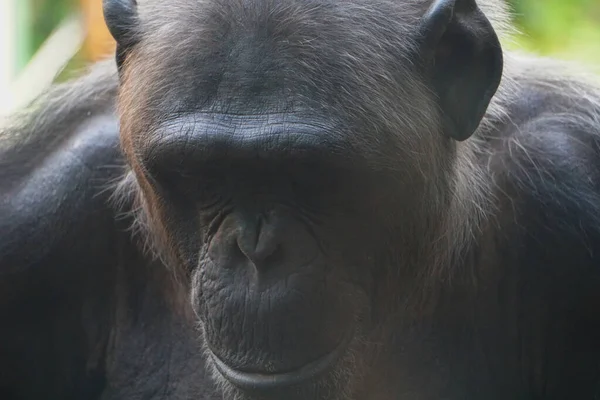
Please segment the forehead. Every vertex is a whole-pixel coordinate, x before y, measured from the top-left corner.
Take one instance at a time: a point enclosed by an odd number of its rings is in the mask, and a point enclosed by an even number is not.
[[[414,7],[399,7],[400,1],[371,0],[318,1],[300,0],[194,0],[161,1],[147,0],[140,3],[142,40],[139,53],[149,76],[156,70],[154,88],[158,82],[166,86],[177,87],[180,95],[193,88],[196,103],[204,101],[200,95],[258,99],[285,95],[286,91],[294,92],[297,99],[305,95],[312,99],[329,96],[336,91],[357,84],[368,85],[376,70],[379,75],[401,73],[410,43],[410,14],[415,12]]]
[[[367,149],[373,146],[373,138],[391,154],[399,153],[404,148],[414,148],[415,131],[429,132],[433,99],[415,70],[412,56],[415,27],[421,11],[411,5],[431,0],[171,0],[140,0],[140,41],[127,59],[120,91],[119,109],[126,136],[142,137],[163,123],[184,116],[219,114],[244,115],[279,114],[284,120],[289,113],[308,116],[306,124],[325,119],[343,130],[359,148]],[[190,118],[192,127],[203,122]]]
[[[320,46],[333,40],[337,43],[341,34],[347,37],[346,43],[351,44],[357,39],[379,41],[383,51],[387,41],[394,41],[394,46],[402,45],[402,38],[413,30],[415,18],[422,14],[430,0],[175,0],[166,2],[161,0],[141,0],[139,7],[140,20],[146,36],[163,36],[168,32],[184,40],[181,45],[191,44],[188,40],[215,45],[214,41],[226,38],[233,39],[237,36],[252,36],[263,39],[286,40],[297,44],[309,40]]]

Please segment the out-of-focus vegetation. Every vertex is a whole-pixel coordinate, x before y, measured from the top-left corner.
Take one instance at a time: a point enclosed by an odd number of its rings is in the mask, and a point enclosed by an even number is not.
[[[22,54],[25,54],[27,58],[32,56],[34,52],[38,49],[57,26],[79,5],[77,0],[30,0],[19,2],[21,8],[17,11],[22,15],[23,19],[20,21],[23,26],[19,31],[25,33],[21,38],[20,46],[22,50]],[[26,62],[26,59],[20,62]]]
[[[596,66],[600,65],[600,0],[510,0],[514,15],[516,24],[522,34],[517,37],[517,46],[539,54],[550,55],[565,59],[578,60]]]
[[[531,52],[584,62],[593,66],[600,66],[600,0],[507,0],[511,5],[517,27],[521,33],[514,44],[509,44],[510,47],[519,47]],[[71,12],[77,11],[94,3],[101,4],[101,0],[18,0],[19,8],[19,45],[18,70],[22,68],[48,36]],[[83,50],[71,61],[70,66],[79,67],[91,57]]]
[[[103,19],[101,7],[102,0],[18,0],[19,6],[17,13],[21,16],[20,23],[26,29],[20,29],[19,43],[20,57],[19,69],[23,68],[27,60],[31,58],[52,32],[66,19],[75,13],[79,13],[88,33],[87,41],[83,47],[70,62],[59,78],[68,76],[70,70],[76,69],[97,58],[98,54],[112,49],[111,45],[106,43],[107,32],[98,33],[98,23],[103,23]]]

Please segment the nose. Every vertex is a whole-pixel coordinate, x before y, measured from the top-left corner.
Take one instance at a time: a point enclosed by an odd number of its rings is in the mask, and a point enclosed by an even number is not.
[[[284,237],[283,232],[285,228],[280,221],[269,221],[269,217],[259,216],[254,223],[249,224],[246,222],[237,235],[237,245],[242,254],[258,269],[266,269],[268,264],[273,264],[277,262],[275,259],[279,256],[282,257]]]
[[[266,214],[254,215],[233,214],[226,218],[211,241],[208,252],[211,260],[220,267],[229,268],[239,268],[245,265],[251,265],[260,278],[283,277],[309,264],[318,254],[318,244],[307,225],[301,221],[284,212],[272,211]]]

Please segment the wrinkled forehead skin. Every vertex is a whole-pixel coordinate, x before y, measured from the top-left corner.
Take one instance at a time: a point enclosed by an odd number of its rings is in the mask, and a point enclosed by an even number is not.
[[[406,126],[406,131],[426,132],[426,127],[413,126],[419,121],[432,119],[428,108],[432,98],[423,83],[414,75],[414,27],[423,11],[423,4],[392,1],[244,1],[139,1],[140,40],[128,60],[125,69],[121,99],[126,103],[121,108],[130,114],[140,112],[145,114],[143,118],[134,118],[151,124],[168,113],[199,111],[256,113],[268,108],[270,112],[288,112],[303,108],[347,121],[387,123],[393,127]],[[410,97],[411,102],[397,101]],[[385,131],[385,127],[371,127]]]
[[[399,168],[399,159],[424,171],[430,163],[418,154],[431,154],[440,143],[437,139],[439,113],[434,104],[434,96],[418,71],[417,25],[430,4],[430,0],[349,0],[345,1],[321,0],[221,0],[175,1],[139,0],[137,10],[139,21],[136,28],[139,41],[126,60],[120,93],[121,132],[126,151],[136,146],[136,140],[144,140],[157,126],[182,114],[207,113],[234,114],[298,113],[327,121],[359,148],[367,150],[366,158],[378,161],[378,167]],[[504,31],[504,7],[502,2],[487,2],[481,6],[500,32]],[[361,134],[367,131],[377,134]]]

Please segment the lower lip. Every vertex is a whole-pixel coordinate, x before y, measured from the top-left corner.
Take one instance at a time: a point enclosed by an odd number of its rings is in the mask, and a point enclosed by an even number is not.
[[[270,374],[268,373],[248,373],[239,371],[230,367],[221,360],[210,350],[210,355],[216,368],[222,376],[235,386],[243,390],[252,391],[267,391],[301,384],[322,374],[332,365],[342,357],[353,338],[353,331],[351,331],[338,346],[331,352],[319,359],[290,372]]]

